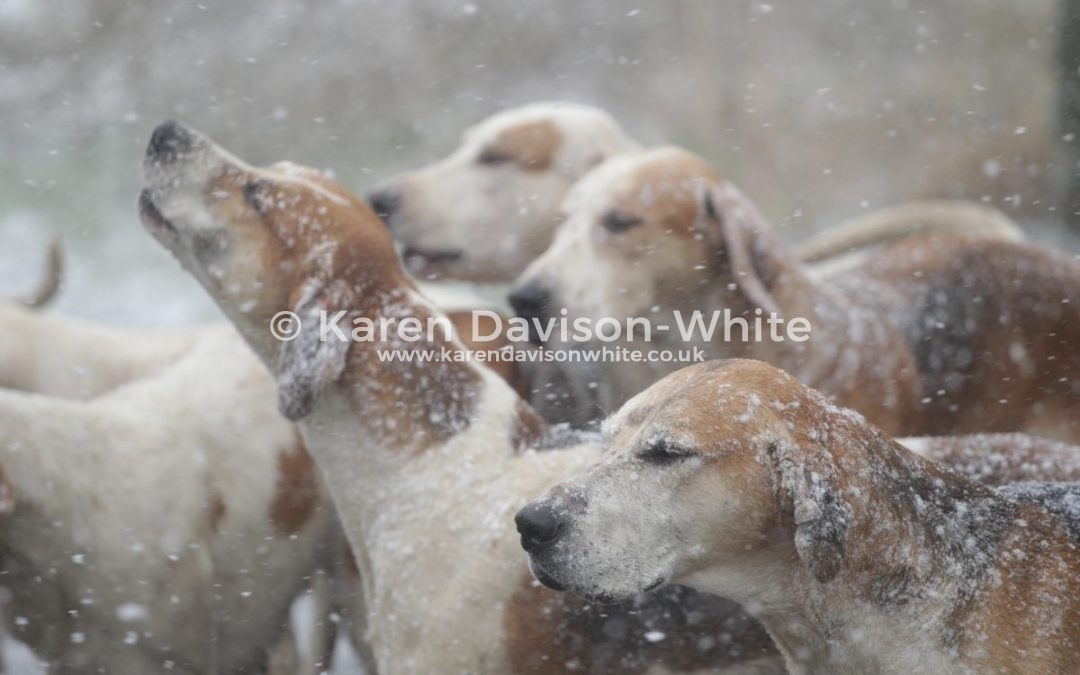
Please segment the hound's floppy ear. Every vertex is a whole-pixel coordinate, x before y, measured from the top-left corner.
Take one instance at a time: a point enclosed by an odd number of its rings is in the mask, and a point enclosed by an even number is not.
[[[310,414],[321,391],[339,378],[344,368],[351,340],[346,318],[341,318],[335,324],[341,326],[340,333],[330,330],[323,334],[322,328],[324,316],[328,325],[335,322],[335,317],[344,308],[341,300],[343,288],[336,282],[326,284],[313,279],[298,290],[292,310],[300,324],[296,335],[287,341],[283,341],[279,355],[278,376],[277,380],[279,410],[288,420],[297,421]]]
[[[822,451],[810,452],[789,441],[770,443],[768,453],[780,508],[792,514],[795,531],[795,545],[799,557],[819,582],[825,583],[836,577],[844,562],[846,544],[852,516],[852,509],[842,501],[838,473],[830,455]]]
[[[779,252],[770,249],[776,245],[768,230],[767,224],[750,201],[730,185],[718,186],[700,183],[696,186],[698,209],[696,228],[698,232],[717,254],[726,259],[739,289],[751,304],[762,309],[764,313],[783,314],[770,288],[778,271],[778,259],[774,258]]]

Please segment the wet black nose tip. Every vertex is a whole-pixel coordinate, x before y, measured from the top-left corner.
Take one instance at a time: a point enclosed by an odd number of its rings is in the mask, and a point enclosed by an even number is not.
[[[395,212],[400,208],[402,201],[402,195],[400,191],[394,188],[388,187],[384,187],[371,192],[368,196],[368,200],[373,210],[384,222],[388,221]]]
[[[546,318],[551,301],[551,294],[547,289],[536,283],[529,283],[512,290],[508,296],[508,300],[517,316],[530,320],[530,340],[537,343],[538,337],[533,335],[534,327],[531,322],[532,319],[542,319]]]
[[[182,125],[173,120],[166,120],[157,125],[151,136],[147,151],[148,154],[158,158],[174,157],[180,153],[190,150],[192,143],[191,135]]]
[[[541,503],[531,503],[520,510],[515,517],[515,523],[521,538],[521,545],[528,553],[533,553],[553,543],[563,531],[563,522],[551,508]]]

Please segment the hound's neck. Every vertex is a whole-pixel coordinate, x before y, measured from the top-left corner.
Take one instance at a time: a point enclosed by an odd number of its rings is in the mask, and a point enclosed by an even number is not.
[[[383,294],[371,294],[368,301],[358,304],[341,323],[359,318],[368,319],[378,326],[382,319],[417,318],[423,328],[423,337],[414,343],[398,339],[396,324],[390,328],[388,341],[354,341],[350,346],[344,373],[336,384],[322,394],[305,429],[334,437],[331,443],[308,443],[326,472],[331,465],[344,475],[356,474],[356,487],[376,485],[380,488],[408,481],[417,466],[427,466],[432,461],[465,466],[475,462],[489,464],[512,456],[515,449],[543,431],[543,423],[504,381],[487,368],[473,362],[468,351],[458,339],[444,340],[445,317],[412,288],[401,287]],[[444,319],[434,330],[436,341],[427,341],[429,320]],[[324,451],[325,447],[335,448],[333,453]]]
[[[709,316],[718,311],[721,317],[712,341],[705,346],[710,358],[752,358],[772,363],[795,375],[799,380],[812,386],[826,378],[842,355],[849,358],[852,325],[858,318],[843,299],[796,258],[780,241],[771,237],[763,265],[768,268],[767,287],[778,305],[784,324],[777,326],[776,333],[784,339],[774,342],[769,324],[770,309],[753,303],[737,288],[730,287],[729,282],[712,284],[703,304]],[[744,318],[749,325],[749,341],[744,341],[741,327],[733,324],[730,342],[724,339],[723,312],[730,309],[730,316]],[[809,339],[799,342],[790,339],[787,332],[790,322],[797,318],[805,319],[810,326]],[[754,320],[760,317],[761,340],[755,340]]]
[[[842,568],[837,577],[824,583],[817,580],[799,557],[795,544],[795,528],[790,514],[772,538],[776,543],[754,556],[742,557],[737,564],[720,565],[695,573],[687,581],[692,587],[736,600],[753,609],[783,651],[793,673],[857,673],[877,671],[892,658],[903,659],[903,653],[887,654],[881,636],[905,649],[943,649],[945,645],[916,643],[927,627],[941,626],[928,634],[947,635],[939,608],[952,606],[958,593],[972,593],[990,577],[983,565],[993,557],[998,531],[1014,519],[1010,504],[987,489],[923,460],[883,437],[850,454],[845,463],[858,467],[843,496],[855,513],[847,533]]]

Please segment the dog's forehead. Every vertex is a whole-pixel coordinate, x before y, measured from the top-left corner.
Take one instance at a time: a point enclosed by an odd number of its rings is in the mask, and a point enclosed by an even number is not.
[[[797,410],[800,404],[802,387],[789,375],[765,363],[746,360],[716,360],[684,368],[664,378],[632,399],[603,425],[605,434],[609,439],[626,438],[632,433],[646,440],[657,435],[702,446],[699,451],[714,446],[720,441],[754,435],[786,411]]]
[[[530,130],[544,129],[546,133],[561,134],[562,125],[556,110],[513,109],[493,115],[465,131],[464,144],[470,146],[481,146],[495,143],[508,136],[523,134],[527,137]]]
[[[689,212],[695,208],[700,184],[719,184],[719,176],[703,161],[691,153],[677,147],[661,147],[653,149],[622,154],[605,161],[578,182],[567,197],[564,208],[569,212],[585,209],[605,210],[611,207],[636,212],[679,209]]]
[[[685,387],[695,376],[693,366],[675,371],[632,398],[618,411],[604,422],[603,429],[605,437],[612,439],[636,433],[647,426],[652,426],[663,413],[665,417],[672,417],[667,412],[673,404],[677,404]]]
[[[269,179],[280,185],[287,185],[298,189],[302,192],[310,192],[311,197],[317,200],[326,199],[343,206],[351,204],[347,191],[333,180],[329,174],[323,171],[288,161],[281,161],[262,169],[253,170],[256,176]]]

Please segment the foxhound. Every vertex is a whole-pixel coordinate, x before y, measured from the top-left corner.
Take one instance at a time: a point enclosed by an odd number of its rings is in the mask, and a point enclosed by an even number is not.
[[[1066,440],[1080,440],[1080,417],[1076,416],[1080,375],[1080,353],[1073,346],[1080,337],[1080,261],[1003,237],[1003,217],[986,215],[987,235],[980,234],[970,213],[962,232],[933,232],[906,238],[816,267],[805,266],[778,238],[752,202],[697,157],[677,148],[662,148],[614,157],[577,183],[564,204],[566,218],[550,248],[524,272],[510,298],[521,316],[542,322],[557,318],[573,321],[643,317],[670,330],[653,330],[649,349],[701,348],[707,358],[752,357],[773,363],[863,414],[892,435],[915,435],[1023,430]],[[681,364],[658,362],[602,363],[600,407],[611,410]],[[749,324],[772,317],[809,323],[809,340],[755,338],[735,325],[725,340],[726,315]],[[689,325],[696,310],[707,325],[726,310],[713,335],[695,329],[686,341],[678,325]],[[641,346],[628,341],[625,332],[614,346],[638,350]]]
[[[276,377],[280,410],[300,423],[301,431],[329,486],[350,541],[370,615],[368,636],[380,673],[417,673],[676,672],[715,669],[764,657],[761,673],[783,669],[763,630],[728,602],[679,590],[629,612],[613,612],[536,587],[510,535],[509,515],[543,487],[596,458],[593,444],[543,452],[527,451],[549,436],[545,423],[497,375],[476,363],[457,359],[414,360],[385,358],[447,349],[452,356],[465,352],[460,341],[377,341],[320,339],[320,317],[346,312],[342,326],[361,318],[438,318],[440,314],[420,295],[398,261],[391,235],[365,203],[330,181],[285,164],[261,169],[246,165],[198,133],[173,121],[154,130],[144,163],[145,185],[139,205],[144,226],[201,282]],[[293,311],[303,327],[289,342],[278,341],[271,332],[272,319],[281,311]]]
[[[435,163],[384,182],[368,196],[374,210],[383,218],[403,245],[403,256],[409,269],[420,278],[446,277],[489,282],[510,281],[549,244],[557,222],[557,208],[566,192],[577,179],[606,158],[639,147],[609,114],[595,107],[571,103],[536,103],[499,112],[464,132],[460,147],[447,157]]]
[[[738,600],[765,624],[781,649],[791,673],[1080,673],[1080,484],[1024,483],[992,490],[910,452],[851,410],[843,409],[773,366],[756,361],[716,361],[679,370],[631,400],[605,424],[607,455],[587,472],[554,488],[517,514],[518,529],[538,579],[552,588],[566,588],[593,600],[625,600],[673,581]]]
[[[289,607],[319,569],[332,570],[331,548],[340,526],[296,429],[275,411],[274,383],[230,326],[209,329],[173,363],[84,400],[0,388],[0,454],[6,507],[0,510],[0,608],[7,632],[28,645],[46,665],[60,673],[103,672],[131,675],[162,672],[199,673],[267,672],[277,645],[288,639]]]

